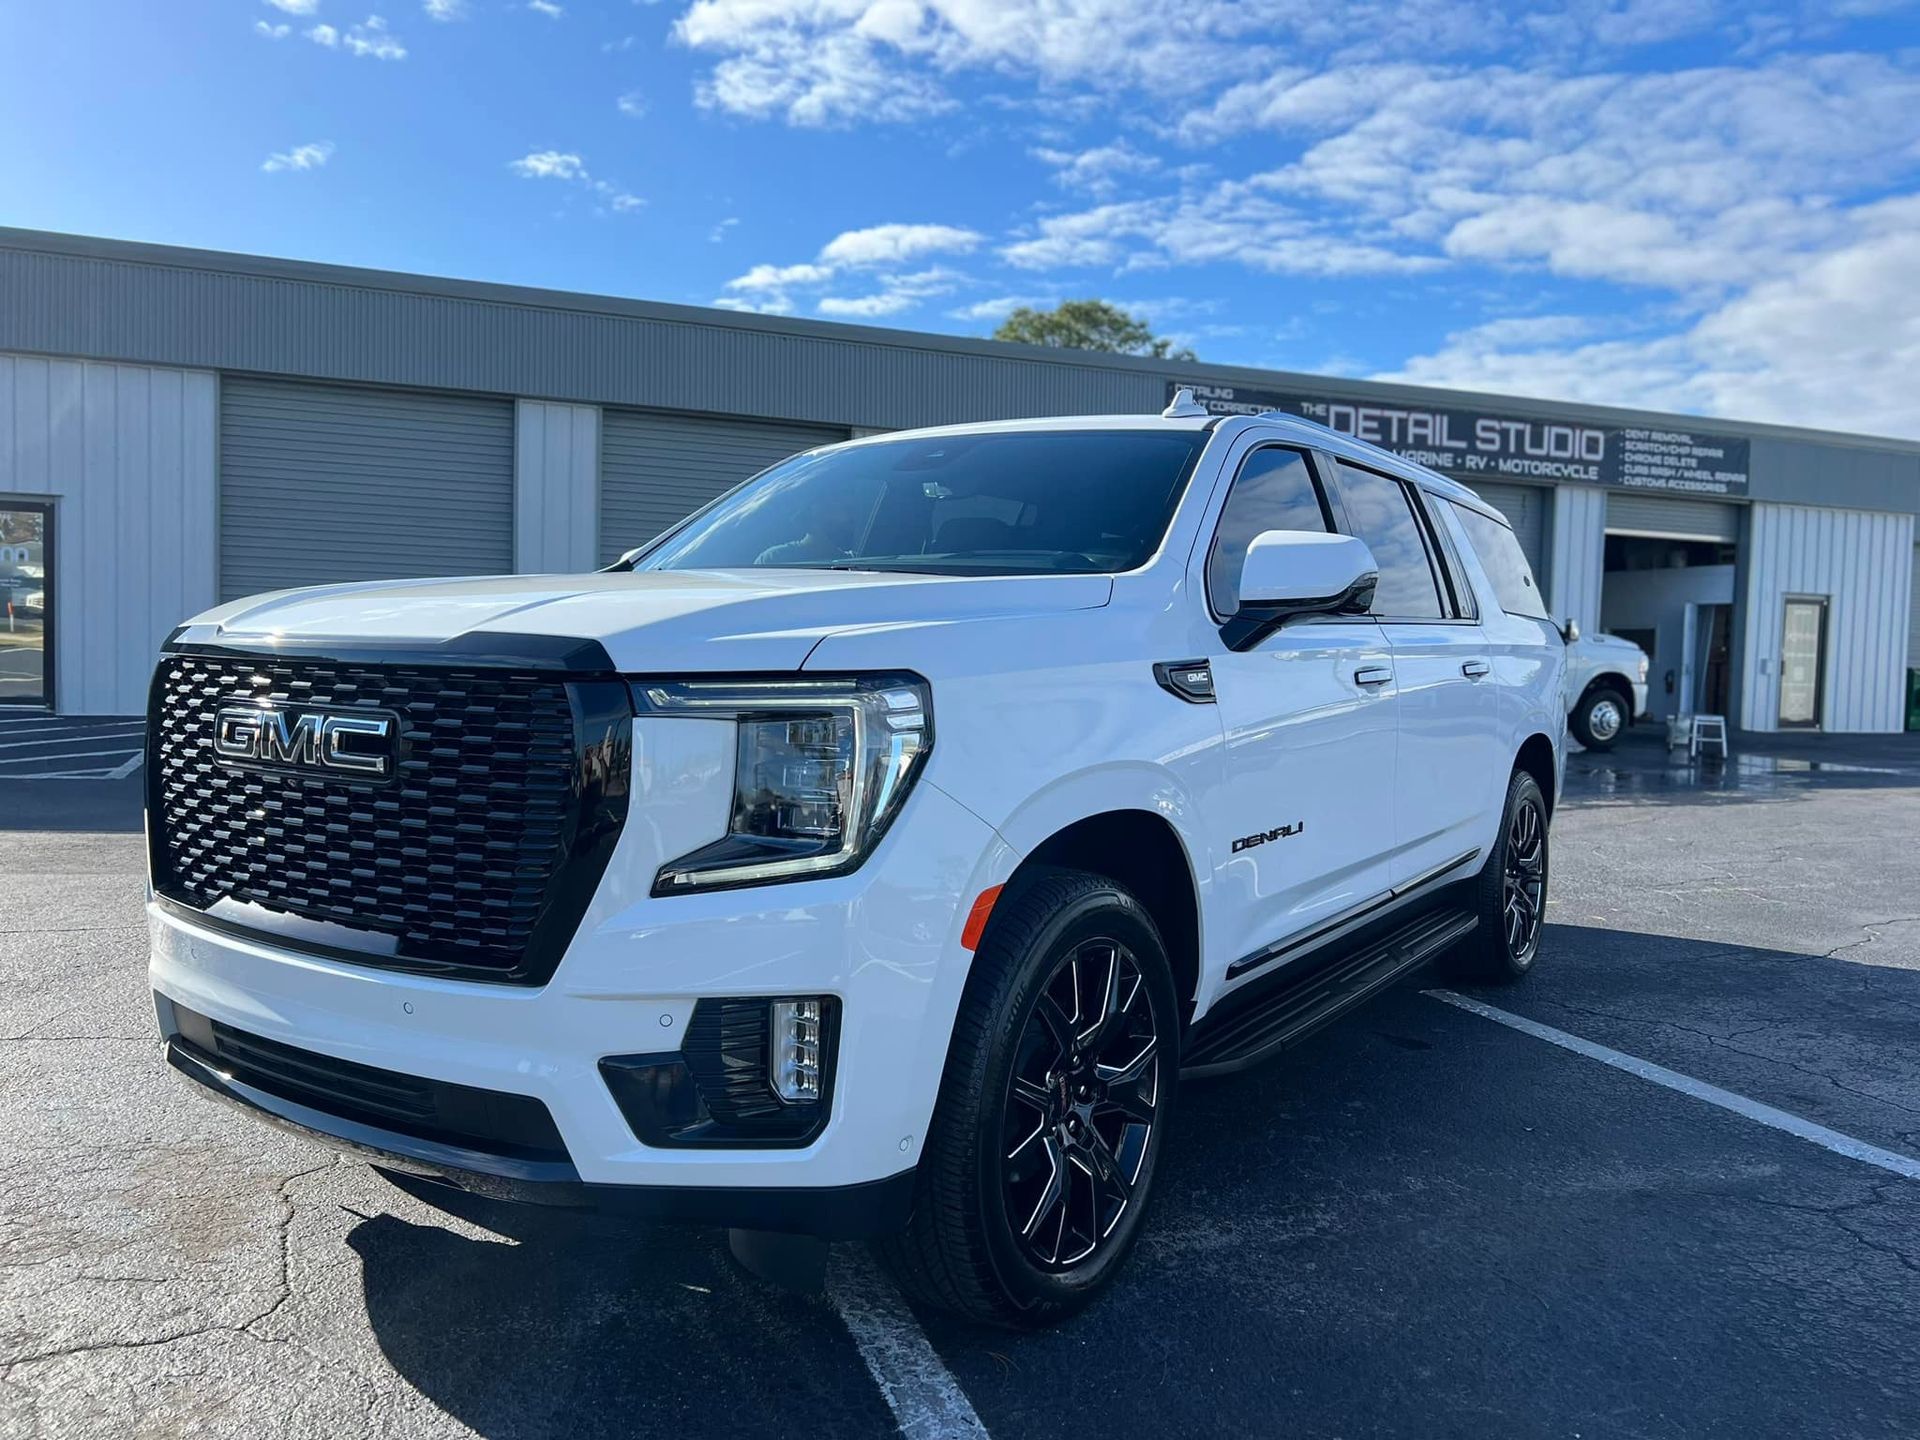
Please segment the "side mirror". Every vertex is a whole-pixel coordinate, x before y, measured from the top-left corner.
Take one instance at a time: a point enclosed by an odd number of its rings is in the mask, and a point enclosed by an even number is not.
[[[1577,621],[1570,616],[1565,621],[1560,630],[1564,643],[1569,646],[1579,642],[1582,633]]]
[[[1371,605],[1378,578],[1378,567],[1367,544],[1356,537],[1318,532],[1273,530],[1258,535],[1249,546],[1242,570],[1239,611],[1221,629],[1229,649],[1246,650],[1292,619],[1311,614],[1366,614]]]

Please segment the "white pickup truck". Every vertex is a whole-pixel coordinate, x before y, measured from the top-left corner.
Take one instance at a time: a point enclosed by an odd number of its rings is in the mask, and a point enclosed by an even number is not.
[[[148,814],[152,986],[169,1062],[207,1092],[422,1182],[810,1237],[867,1237],[916,1297],[983,1320],[1027,1326],[1068,1314],[1105,1286],[1141,1232],[1182,1079],[1256,1064],[1430,958],[1488,982],[1524,977],[1539,953],[1565,725],[1563,649],[1505,521],[1464,487],[1331,430],[1275,415],[1214,419],[1182,396],[1162,415],[1019,421],[888,435],[812,451],[772,467],[602,573],[332,586],[243,599],[201,614],[171,636],[151,687]]]
[[[1567,647],[1567,694],[1569,698],[1569,728],[1585,749],[1609,751],[1633,719],[1643,717],[1647,711],[1649,656],[1634,642],[1609,634],[1581,635],[1577,627],[1571,627]]]

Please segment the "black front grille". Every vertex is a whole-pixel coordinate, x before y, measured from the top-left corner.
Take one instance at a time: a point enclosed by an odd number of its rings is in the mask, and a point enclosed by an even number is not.
[[[167,1037],[242,1084],[340,1118],[417,1138],[525,1160],[568,1161],[568,1152],[546,1105],[534,1097],[433,1080],[348,1061],[258,1036],[174,1004],[170,1007],[174,1032]]]
[[[164,656],[154,679],[149,727],[149,832],[156,892],[217,922],[270,932],[278,941],[374,963],[530,984],[548,979],[601,874],[624,811],[631,711],[621,684],[479,665],[462,668],[298,657],[190,653]],[[386,780],[228,762],[214,748],[215,713],[226,704],[262,701],[295,709],[378,712],[398,720],[392,774]]]

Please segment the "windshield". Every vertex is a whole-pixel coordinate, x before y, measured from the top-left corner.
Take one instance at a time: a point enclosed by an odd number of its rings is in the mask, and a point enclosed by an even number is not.
[[[1134,569],[1159,545],[1207,432],[1106,430],[997,433],[896,440],[795,457],[734,491],[633,563],[642,570],[791,567],[897,570],[961,574],[1092,573]]]

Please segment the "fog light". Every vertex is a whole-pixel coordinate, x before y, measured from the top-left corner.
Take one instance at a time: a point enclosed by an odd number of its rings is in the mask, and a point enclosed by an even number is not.
[[[772,1043],[769,1056],[771,1085],[779,1097],[788,1103],[818,1103],[821,1093],[822,1006],[818,998],[774,1002],[771,1009]]]

